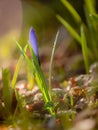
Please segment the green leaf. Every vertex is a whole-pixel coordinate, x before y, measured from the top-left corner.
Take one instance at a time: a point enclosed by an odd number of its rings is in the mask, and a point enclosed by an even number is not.
[[[29,45],[29,46],[32,56],[34,66],[35,70],[35,75],[34,76],[37,83],[43,95],[44,100],[46,104],[50,102],[52,102],[53,104],[52,99],[50,93],[49,95],[48,87],[46,83],[46,81],[43,73],[39,64],[38,59],[35,54],[30,44]],[[54,108],[51,106],[49,107],[48,105],[48,108],[52,116],[55,116]]]
[[[16,66],[16,67],[13,77],[12,81],[11,86],[14,90],[15,86],[19,72],[21,65],[23,61],[23,56],[21,55]]]
[[[85,0],[85,5],[90,15],[91,14],[96,13],[96,12],[95,8],[96,4],[95,0]]]
[[[21,55],[17,63],[15,71],[12,79],[11,86],[14,90],[15,86],[19,72],[20,69],[23,62],[24,57],[22,56],[24,55]],[[24,48],[25,53],[27,49],[27,44]],[[16,43],[17,43],[17,42],[16,41]]]
[[[89,47],[93,53],[93,57],[94,57],[96,61],[98,59],[97,48],[97,43],[98,39],[97,41],[98,38],[96,34],[97,34],[97,29],[96,31],[97,27],[98,26],[96,26],[94,21],[91,16],[91,14],[90,14],[88,9],[85,7],[86,20],[87,20],[88,27],[90,36],[89,39]]]
[[[26,53],[17,41],[16,43],[22,54],[26,60],[33,74],[35,73],[34,68],[34,67],[31,61],[26,54]],[[28,48],[28,43],[27,46]]]
[[[84,27],[85,26],[81,25],[81,41],[82,45],[81,43],[82,49],[82,51],[85,65],[86,71],[87,74],[89,71],[89,65],[88,54],[88,50],[86,38]]]
[[[77,12],[71,4],[66,0],[61,0],[61,1],[64,5],[69,11],[70,12],[77,23],[81,23],[82,19],[81,21],[81,18]]]
[[[46,83],[44,75],[39,65],[38,59],[37,58],[31,46],[29,45],[32,56],[33,62],[32,64],[34,64],[35,71],[35,75],[34,76],[37,82],[37,83],[41,90],[45,101],[47,102],[50,101],[50,97],[48,92],[48,88]]]
[[[38,85],[38,86],[40,89],[42,93],[45,103],[51,102],[51,99],[49,94],[47,85],[45,79],[44,75],[39,65],[39,64],[38,60],[31,46],[30,47],[30,43],[29,45],[30,51],[32,55],[32,61],[30,60],[26,54],[26,53],[22,48],[18,42],[17,43],[18,47],[23,55],[28,64],[28,66],[29,66],[31,70]],[[49,110],[52,116],[55,116],[54,108],[52,107],[50,107]]]
[[[81,44],[81,38],[77,32],[76,32],[74,28],[72,28],[70,24],[60,16],[58,15],[57,14],[57,19],[63,24],[73,37]]]

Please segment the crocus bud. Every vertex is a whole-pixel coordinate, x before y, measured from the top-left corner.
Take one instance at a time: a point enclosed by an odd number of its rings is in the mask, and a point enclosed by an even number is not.
[[[39,59],[38,46],[36,35],[34,29],[32,27],[30,28],[29,39],[30,43],[35,54],[38,59],[39,64],[40,63]]]

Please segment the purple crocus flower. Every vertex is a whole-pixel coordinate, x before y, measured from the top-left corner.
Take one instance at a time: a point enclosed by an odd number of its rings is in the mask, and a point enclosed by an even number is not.
[[[40,63],[39,59],[38,46],[36,35],[36,34],[33,28],[32,27],[30,28],[29,39],[30,43],[35,54],[38,59],[39,64]]]

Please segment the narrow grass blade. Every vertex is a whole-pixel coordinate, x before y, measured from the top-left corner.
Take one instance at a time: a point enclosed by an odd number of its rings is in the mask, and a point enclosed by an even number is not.
[[[45,107],[46,105],[48,110],[49,108],[49,110],[53,117],[54,116],[55,116],[53,105],[52,106],[53,103],[49,94],[48,89],[44,75],[40,67],[40,65],[38,59],[35,54],[31,46],[29,45],[30,50],[32,55],[34,67],[35,67],[35,75],[34,76],[37,83],[43,95],[44,100],[46,104]],[[50,105],[51,103],[51,107]]]
[[[54,55],[56,47],[58,37],[59,33],[59,31],[58,31],[55,38],[54,42],[51,56],[50,63],[49,76],[49,89],[50,95],[52,98],[52,75],[53,61]]]
[[[50,97],[48,92],[48,88],[46,83],[45,78],[41,69],[39,65],[38,59],[35,54],[32,48],[31,47],[32,46],[28,46],[30,47],[31,54],[32,54],[33,62],[35,69],[35,75],[34,75],[39,87],[40,87],[41,90],[44,96],[44,98],[46,102],[50,101]]]
[[[11,84],[11,87],[14,89],[17,79],[19,72],[20,69],[23,62],[24,57],[22,56],[24,55],[21,55],[16,66],[16,67],[13,77]],[[28,50],[27,49],[27,46],[25,46],[24,51]]]
[[[61,0],[61,1],[68,10],[70,12],[77,23],[81,23],[82,22],[81,18],[77,12],[70,3],[66,0]]]
[[[30,90],[32,90],[35,84],[35,80],[34,77],[33,77],[31,72],[27,72],[27,82],[29,83],[28,88]]]
[[[94,21],[90,15],[92,15],[88,12],[90,11],[85,7],[85,12],[87,21],[90,34],[89,48],[91,49],[93,53],[93,57],[95,57],[96,61],[98,59],[97,48],[97,40],[98,42],[97,38],[97,34],[96,36],[97,32],[96,30],[97,26],[95,26],[95,22]]]
[[[81,38],[77,32],[76,32],[74,28],[72,28],[70,24],[60,16],[58,15],[57,14],[57,19],[63,24],[73,37],[81,44]]]
[[[39,65],[38,59],[37,58],[31,46],[29,45],[28,45],[30,49],[32,56],[32,61],[30,60],[26,54],[26,53],[22,48],[18,42],[17,43],[17,44],[26,61],[27,62],[29,67],[30,67],[31,70],[38,85],[38,86],[40,89],[43,95],[43,98],[46,104],[49,104],[49,102],[52,102],[50,96],[48,92],[48,88],[46,82],[42,71]],[[53,106],[49,107],[46,108],[49,109],[50,112],[52,116],[55,116],[54,109],[53,111]]]
[[[33,62],[28,57],[25,52],[17,41],[17,44],[26,61],[25,58],[42,92],[43,92],[43,88],[41,88],[45,86],[45,81],[44,82],[41,81],[41,78],[42,78],[42,73],[41,73],[41,70],[39,69],[38,65],[39,64],[37,59],[32,49],[32,53],[33,53]],[[48,99],[47,99],[45,92],[44,92],[44,98],[46,100],[47,103],[49,99],[49,96]],[[41,75],[38,75],[39,71]],[[44,86],[43,83],[44,83]],[[40,70],[40,71],[39,70]]]
[[[88,52],[87,44],[86,39],[85,31],[83,25],[81,25],[81,43],[83,56],[86,70],[86,73],[90,72],[89,71],[89,65]]]
[[[25,58],[21,55],[16,66],[16,67],[13,77],[12,81],[11,86],[14,90],[15,86],[19,72],[21,65],[23,61],[23,58]]]
[[[26,60],[33,74],[35,73],[34,68],[34,67],[31,61],[26,54],[26,53],[17,41],[16,43],[22,54]],[[27,46],[28,48],[28,43]]]
[[[96,4],[95,0],[85,0],[85,5],[90,14],[96,13],[95,8]]]

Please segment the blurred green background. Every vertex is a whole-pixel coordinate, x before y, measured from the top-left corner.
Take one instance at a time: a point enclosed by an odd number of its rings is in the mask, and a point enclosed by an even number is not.
[[[58,23],[55,17],[54,11],[46,4],[43,3],[45,2],[30,0],[31,1],[27,1],[23,0],[24,1],[16,0],[1,0],[0,3],[0,66],[2,66],[4,62],[4,66],[8,64],[9,64],[9,59],[10,61],[12,57],[13,59],[13,55],[16,51],[15,52],[16,48],[15,40],[19,40],[20,43],[24,45],[26,44],[28,40],[29,30],[30,27],[33,26],[37,34],[39,44],[43,43],[45,44],[50,41],[54,36],[56,32],[57,26],[58,28]]]
[[[28,40],[29,30],[30,27],[33,26],[37,34],[38,42],[39,42],[39,46],[43,45],[50,44],[52,45],[55,35],[58,29],[60,29],[61,25],[57,19],[56,18],[56,14],[60,14],[61,16],[66,17],[68,21],[72,23],[75,27],[76,26],[73,21],[71,22],[71,18],[68,16],[70,16],[68,12],[59,0],[53,0],[55,1],[50,0],[44,1],[46,0],[1,0],[0,3],[0,66],[6,66],[10,63],[9,62],[13,57],[13,55],[17,55],[16,52],[16,47],[15,40],[18,40],[21,44],[25,45],[26,44]],[[83,15],[82,7],[83,1],[75,0],[71,1],[71,0],[70,1],[80,13],[83,17]],[[64,36],[60,36],[64,38],[67,34],[63,34],[66,32],[64,31],[65,32],[61,34]],[[61,37],[60,40],[62,39]]]
[[[66,53],[66,47],[67,49],[72,38],[71,37],[67,31],[58,20],[56,17],[57,13],[58,14],[64,18],[73,26],[77,29],[78,27],[72,18],[69,12],[64,6],[61,2],[60,0],[46,0],[48,1],[42,0],[1,0],[0,3],[0,67],[7,67],[15,65],[17,60],[19,57],[20,53],[16,44],[15,41],[16,39],[23,46],[28,42],[29,32],[30,27],[33,26],[36,32],[39,45],[39,49],[41,57],[42,62],[44,63],[44,59],[48,61],[43,64],[43,68],[47,71],[49,70],[49,61],[53,44],[55,36],[58,30],[60,30],[60,34],[58,40],[58,45],[54,63],[56,66],[56,70],[60,73],[65,75],[65,72],[62,70],[64,69],[68,71],[69,74],[71,74],[70,71],[72,68],[78,71],[77,66],[82,65],[83,65],[83,63],[79,63],[75,60],[81,59],[80,55],[73,57],[68,60],[70,55],[72,56],[75,52],[76,55],[77,51],[81,53],[80,49],[78,48],[80,50],[77,50],[77,46],[76,44],[72,44],[72,48],[71,46]],[[68,0],[75,8],[79,13],[84,20],[85,22],[85,19],[83,9],[83,0]],[[74,66],[74,61],[78,63]],[[68,67],[65,67],[65,63],[66,65]],[[61,68],[62,65],[63,69]]]

